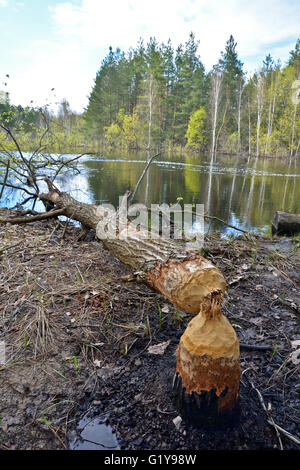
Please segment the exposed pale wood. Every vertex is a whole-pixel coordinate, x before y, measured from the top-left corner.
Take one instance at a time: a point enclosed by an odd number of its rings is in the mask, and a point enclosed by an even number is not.
[[[143,231],[138,232],[129,228],[126,232],[126,238],[122,231],[117,238],[103,241],[104,245],[124,263],[128,265],[136,271],[144,273],[144,278],[152,287],[160,292],[174,304],[189,313],[198,313],[201,305],[203,309],[209,308],[213,298],[221,304],[226,284],[223,276],[217,268],[209,261],[202,257],[199,253],[188,251],[182,246],[168,239],[159,238],[155,239],[146,238],[147,234]]]
[[[126,224],[116,237],[102,240],[104,246],[108,249],[119,259],[134,270],[139,272],[140,276],[153,287],[177,306],[189,313],[199,313],[200,307],[208,309],[213,299],[221,305],[226,285],[223,275],[212,263],[201,256],[198,252],[186,250],[184,245],[162,237],[150,238],[149,232],[142,230],[138,231],[135,227]],[[58,208],[64,208],[64,215],[72,218],[93,229],[98,233],[97,226],[102,219],[116,216],[104,207],[79,202],[67,194],[53,189],[47,194],[40,195],[45,200],[50,200]]]
[[[217,424],[222,415],[229,415],[236,410],[238,403],[240,376],[239,354],[239,343],[235,331],[221,312],[220,308],[217,304],[213,304],[210,311],[202,312],[192,319],[181,338],[177,351],[177,365],[173,388],[176,404],[180,412],[190,420],[197,421],[201,424]]]
[[[151,238],[146,230],[140,230],[121,219],[122,215],[113,213],[106,209],[78,202],[65,193],[54,190],[43,196],[50,199],[55,206],[65,208],[65,214],[96,230],[98,237],[102,236],[98,223],[105,220],[112,226],[119,216],[123,224],[116,236],[102,239],[103,245],[121,261],[131,267],[138,275],[177,306],[189,313],[199,313],[189,324],[181,339],[177,352],[177,365],[173,389],[176,405],[180,413],[189,420],[220,425],[220,416],[233,416],[237,406],[240,374],[239,359],[239,344],[235,332],[220,310],[226,285],[224,277],[216,267],[197,252],[187,250],[183,244],[160,237]]]

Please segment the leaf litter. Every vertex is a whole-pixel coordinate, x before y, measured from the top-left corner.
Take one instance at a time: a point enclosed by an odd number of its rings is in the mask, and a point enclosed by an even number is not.
[[[179,340],[192,316],[180,311],[144,284],[126,281],[132,274],[129,269],[113,257],[91,234],[85,242],[77,242],[79,229],[70,224],[66,229],[64,222],[44,221],[24,226],[8,225],[0,227],[1,282],[0,297],[0,342],[5,343],[5,363],[0,365],[1,394],[0,399],[0,449],[67,449],[77,432],[77,423],[85,416],[96,418],[104,415],[115,434],[121,449],[201,450],[240,449],[299,449],[299,360],[300,260],[299,239],[262,238],[227,240],[212,236],[206,238],[203,252],[225,275],[227,286],[223,310],[238,334],[241,346],[241,356],[240,421],[230,430],[202,431],[181,420],[172,402],[171,386],[176,363],[176,350]],[[158,302],[164,315],[159,312]]]

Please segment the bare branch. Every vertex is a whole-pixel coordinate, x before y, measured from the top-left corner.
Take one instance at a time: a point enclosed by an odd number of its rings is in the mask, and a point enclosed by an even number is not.
[[[145,175],[147,171],[153,160],[161,154],[161,152],[158,152],[158,153],[154,155],[148,160],[147,164],[142,173],[142,174],[139,179],[133,192],[129,198],[128,203],[129,203],[133,200],[138,189],[141,183],[141,182]]]
[[[3,183],[2,182],[2,186],[0,194],[0,200],[1,200],[5,186],[6,186],[8,176],[10,165],[10,160],[8,160],[6,168],[6,170]]]
[[[54,182],[54,181],[60,172],[64,167],[69,165],[72,162],[76,161],[82,157],[82,156],[87,155],[92,155],[92,153],[84,153],[82,154],[64,162],[62,162],[62,163],[57,170],[54,175],[51,181]]]
[[[30,165],[32,161],[34,157],[34,156],[41,152],[42,148],[46,149],[46,148],[45,144],[43,147],[42,143],[44,139],[44,138],[50,131],[49,123],[42,109],[39,109],[40,113],[43,118],[44,122],[46,126],[45,130],[41,136],[40,139],[38,148],[34,151],[29,160]]]
[[[37,196],[36,195],[36,193],[33,193],[26,189],[26,188],[15,185],[10,183],[6,183],[6,187],[8,187],[22,191],[23,191],[33,197]]]
[[[0,218],[0,223],[5,223],[18,224],[29,223],[47,219],[59,216],[60,215],[64,215],[65,208],[60,208],[62,209],[58,209],[47,212],[41,213],[41,214],[30,217],[24,217],[4,218]]]
[[[26,161],[26,165],[30,170],[30,168],[27,163],[25,158],[24,157],[19,145],[18,142],[9,128],[0,123],[0,128],[2,128],[9,136],[13,141],[23,162],[25,163]]]
[[[206,214],[204,214],[204,218],[205,218],[218,221],[219,222],[237,231],[239,231],[243,233],[248,235],[250,233],[247,231],[232,225],[226,222],[222,219],[219,218],[215,216],[211,216]]]
[[[0,123],[0,128],[1,128],[7,133],[14,143],[16,147],[21,159],[23,163],[26,167],[29,174],[31,176],[32,182],[35,187],[37,193],[39,193],[39,189],[37,183],[36,185],[35,177],[35,173],[32,169],[31,165],[30,164],[24,156],[22,151],[17,140],[9,128]]]

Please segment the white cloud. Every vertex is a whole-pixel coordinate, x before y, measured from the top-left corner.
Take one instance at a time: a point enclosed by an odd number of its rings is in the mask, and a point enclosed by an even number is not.
[[[151,0],[78,0],[58,3],[49,8],[53,27],[53,36],[46,39],[42,38],[34,43],[30,51],[26,51],[30,65],[14,83],[16,101],[34,98],[40,104],[44,103],[49,90],[54,86],[57,99],[67,98],[74,109],[80,111],[87,103],[87,96],[91,89],[97,71],[110,46],[124,50],[135,47],[140,36],[147,42],[152,35],[160,42],[170,38],[174,47],[187,41],[189,34],[192,30],[200,41],[199,53],[207,70],[218,60],[228,38],[232,33],[238,44],[237,50],[241,60],[245,62],[245,68],[252,71],[260,65],[262,59],[270,52],[275,59],[282,57],[286,59],[290,50],[294,47],[299,31],[300,4],[298,0],[252,0],[228,0],[224,3],[220,0]],[[0,5],[4,4],[7,0],[0,0]]]
[[[170,37],[175,45],[187,40],[189,32],[193,31],[200,40],[200,52],[205,64],[210,67],[215,63],[230,34],[233,34],[238,44],[238,52],[244,57],[259,54],[267,49],[272,47],[272,43],[290,40],[293,44],[299,32],[299,24],[300,6],[299,2],[283,0],[257,0],[250,2],[243,0],[228,0],[224,2],[217,0],[149,0],[133,0],[129,1],[119,0],[102,1],[96,0],[82,0],[80,4],[75,5],[70,2],[62,3],[51,9],[53,17],[57,26],[56,35],[63,39],[73,38],[88,47],[119,46],[124,49],[134,46],[140,36],[148,40],[150,36],[154,36],[160,41],[165,41]]]
[[[95,70],[96,64],[92,68],[88,62],[88,55],[77,45],[67,44],[49,41],[37,41],[29,51],[24,51],[25,57],[27,56],[28,60],[28,67],[23,70],[21,74],[11,76],[9,86],[12,93],[12,101],[24,105],[28,104],[33,100],[33,106],[39,106],[49,103],[52,109],[56,109],[56,103],[65,98],[70,102],[72,108],[76,111],[81,111],[87,105],[88,101],[87,96],[91,89],[96,71]]]
[[[7,0],[0,0],[0,6],[3,7],[7,6],[8,3]]]
[[[17,13],[21,11],[24,7],[25,6],[24,2],[16,2],[14,6],[13,7],[13,11]]]

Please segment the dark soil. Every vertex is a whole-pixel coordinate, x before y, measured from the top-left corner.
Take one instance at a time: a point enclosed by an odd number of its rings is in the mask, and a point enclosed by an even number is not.
[[[208,430],[200,422],[197,427],[180,420],[173,403],[171,390],[176,360],[176,348],[191,316],[179,310],[144,284],[127,281],[131,271],[107,252],[91,233],[85,242],[76,242],[79,229],[61,222],[49,221],[32,224],[0,226],[1,245],[0,336],[6,347],[6,363],[0,366],[0,449],[72,449],[82,430],[78,424],[83,417],[109,425],[118,442],[117,448],[131,450],[252,450],[299,449],[299,402],[299,364],[295,350],[300,347],[295,341],[300,339],[299,321],[300,303],[300,238],[262,238],[227,240],[211,237],[206,239],[203,254],[214,262],[224,274],[228,284],[223,311],[235,329],[241,345],[240,415],[227,428]],[[152,354],[148,347],[166,342],[160,354]],[[267,347],[256,350],[250,346]]]

